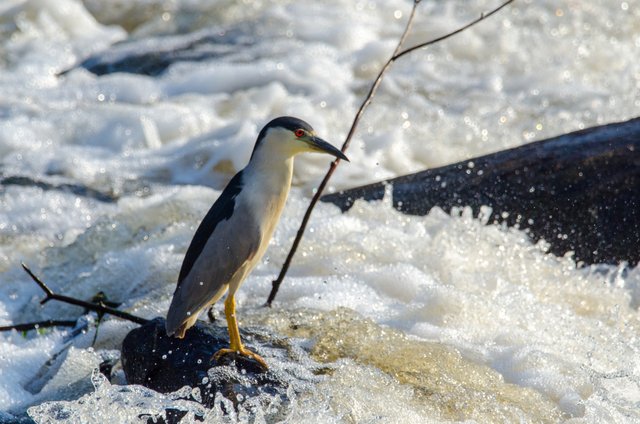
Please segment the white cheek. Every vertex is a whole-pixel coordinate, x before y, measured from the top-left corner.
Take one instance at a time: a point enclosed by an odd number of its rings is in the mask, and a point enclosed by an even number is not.
[[[294,154],[305,152],[314,151],[310,148],[309,144],[303,141],[299,140],[296,140],[292,141],[291,146],[292,152],[296,153]]]

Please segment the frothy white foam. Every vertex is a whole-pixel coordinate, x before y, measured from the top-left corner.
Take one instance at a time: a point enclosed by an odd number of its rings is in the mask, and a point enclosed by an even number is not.
[[[0,171],[3,176],[23,175],[54,184],[73,183],[117,196],[112,203],[33,186],[7,185],[0,192],[0,321],[3,325],[46,318],[78,317],[82,310],[57,303],[37,304],[43,295],[18,266],[23,259],[57,291],[87,299],[100,290],[137,314],[150,317],[165,313],[184,251],[199,221],[228,179],[247,162],[258,129],[275,115],[292,114],[308,120],[322,137],[339,145],[368,86],[400,34],[411,3],[403,0],[359,2],[332,1],[313,5],[300,2],[144,2],[59,0],[55,2],[14,0],[0,4]],[[287,252],[310,193],[331,160],[325,156],[309,155],[296,159],[294,191],[266,258],[239,292],[240,317],[285,332],[277,323],[301,310],[325,324],[296,342],[312,351],[323,329],[339,333],[350,319],[365,335],[388,330],[398,350],[443,348],[417,365],[448,364],[433,374],[436,387],[405,377],[400,367],[416,355],[390,366],[369,353],[381,347],[363,337],[325,360],[338,371],[300,392],[289,410],[291,421],[344,422],[385,418],[409,421],[522,419],[532,421],[574,417],[577,422],[637,421],[640,373],[637,306],[640,302],[640,270],[633,266],[577,268],[571,259],[546,255],[544,243],[532,244],[523,232],[484,224],[465,210],[451,216],[437,209],[424,217],[409,217],[392,210],[388,202],[369,204],[360,202],[346,215],[329,205],[319,205],[273,310],[255,317]],[[637,24],[640,8],[633,1],[616,4],[601,0],[579,5],[546,1],[518,2],[465,34],[395,62],[347,152],[352,163],[341,165],[332,181],[332,189],[348,187],[451,162],[597,124],[630,118],[638,108]],[[103,324],[94,353],[88,352],[94,329],[73,341],[74,349],[59,368],[74,371],[54,378],[42,396],[28,391],[46,361],[64,348],[66,331],[0,333],[0,410],[13,414],[44,401],[62,385],[92,381],[87,375],[103,352],[112,351],[129,327],[114,320]],[[127,54],[149,52],[147,36],[168,49],[179,48],[216,29],[243,34],[240,52],[197,62],[175,63],[158,77],[117,73],[98,77],[81,68],[58,74],[119,41],[128,41]],[[128,405],[160,409],[179,400],[96,380],[83,399],[69,392],[70,403],[49,403],[30,411],[41,420],[63,420],[62,410],[84,422],[99,421]],[[422,2],[407,45],[435,37],[478,16],[495,4],[483,0],[475,5],[453,2]],[[423,395],[446,385],[448,377],[465,389],[452,395]],[[359,313],[341,321],[343,307]],[[473,398],[466,410],[455,402]],[[196,405],[181,405],[195,414],[201,412]]]

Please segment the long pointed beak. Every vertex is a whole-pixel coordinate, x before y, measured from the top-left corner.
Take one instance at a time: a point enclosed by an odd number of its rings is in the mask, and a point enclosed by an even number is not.
[[[341,151],[329,143],[320,138],[315,136],[311,136],[305,140],[314,150],[332,155],[345,161],[349,162],[349,160],[345,154]]]

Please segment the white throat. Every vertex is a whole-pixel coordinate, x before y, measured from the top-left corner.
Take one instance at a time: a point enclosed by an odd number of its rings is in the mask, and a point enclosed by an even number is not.
[[[258,220],[268,224],[261,228],[264,238],[270,239],[284,207],[291,185],[294,159],[292,155],[278,150],[278,146],[264,145],[258,148],[243,171],[243,198],[249,205],[248,209],[256,212],[261,217],[271,217],[267,219]],[[268,243],[263,246],[265,250]]]

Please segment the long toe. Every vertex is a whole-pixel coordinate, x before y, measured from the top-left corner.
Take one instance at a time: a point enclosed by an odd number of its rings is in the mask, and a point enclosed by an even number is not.
[[[224,357],[229,355],[242,356],[251,359],[256,362],[265,370],[269,368],[265,360],[259,355],[243,347],[239,350],[234,350],[230,348],[225,348],[221,349],[214,354],[212,358],[215,362],[220,362]]]
[[[243,349],[241,353],[244,356],[251,358],[257,362],[266,370],[269,368],[265,360],[259,355],[247,349]]]
[[[210,358],[214,361],[218,362],[225,356],[231,354],[237,354],[238,352],[232,349],[228,348],[223,348],[219,350]]]

